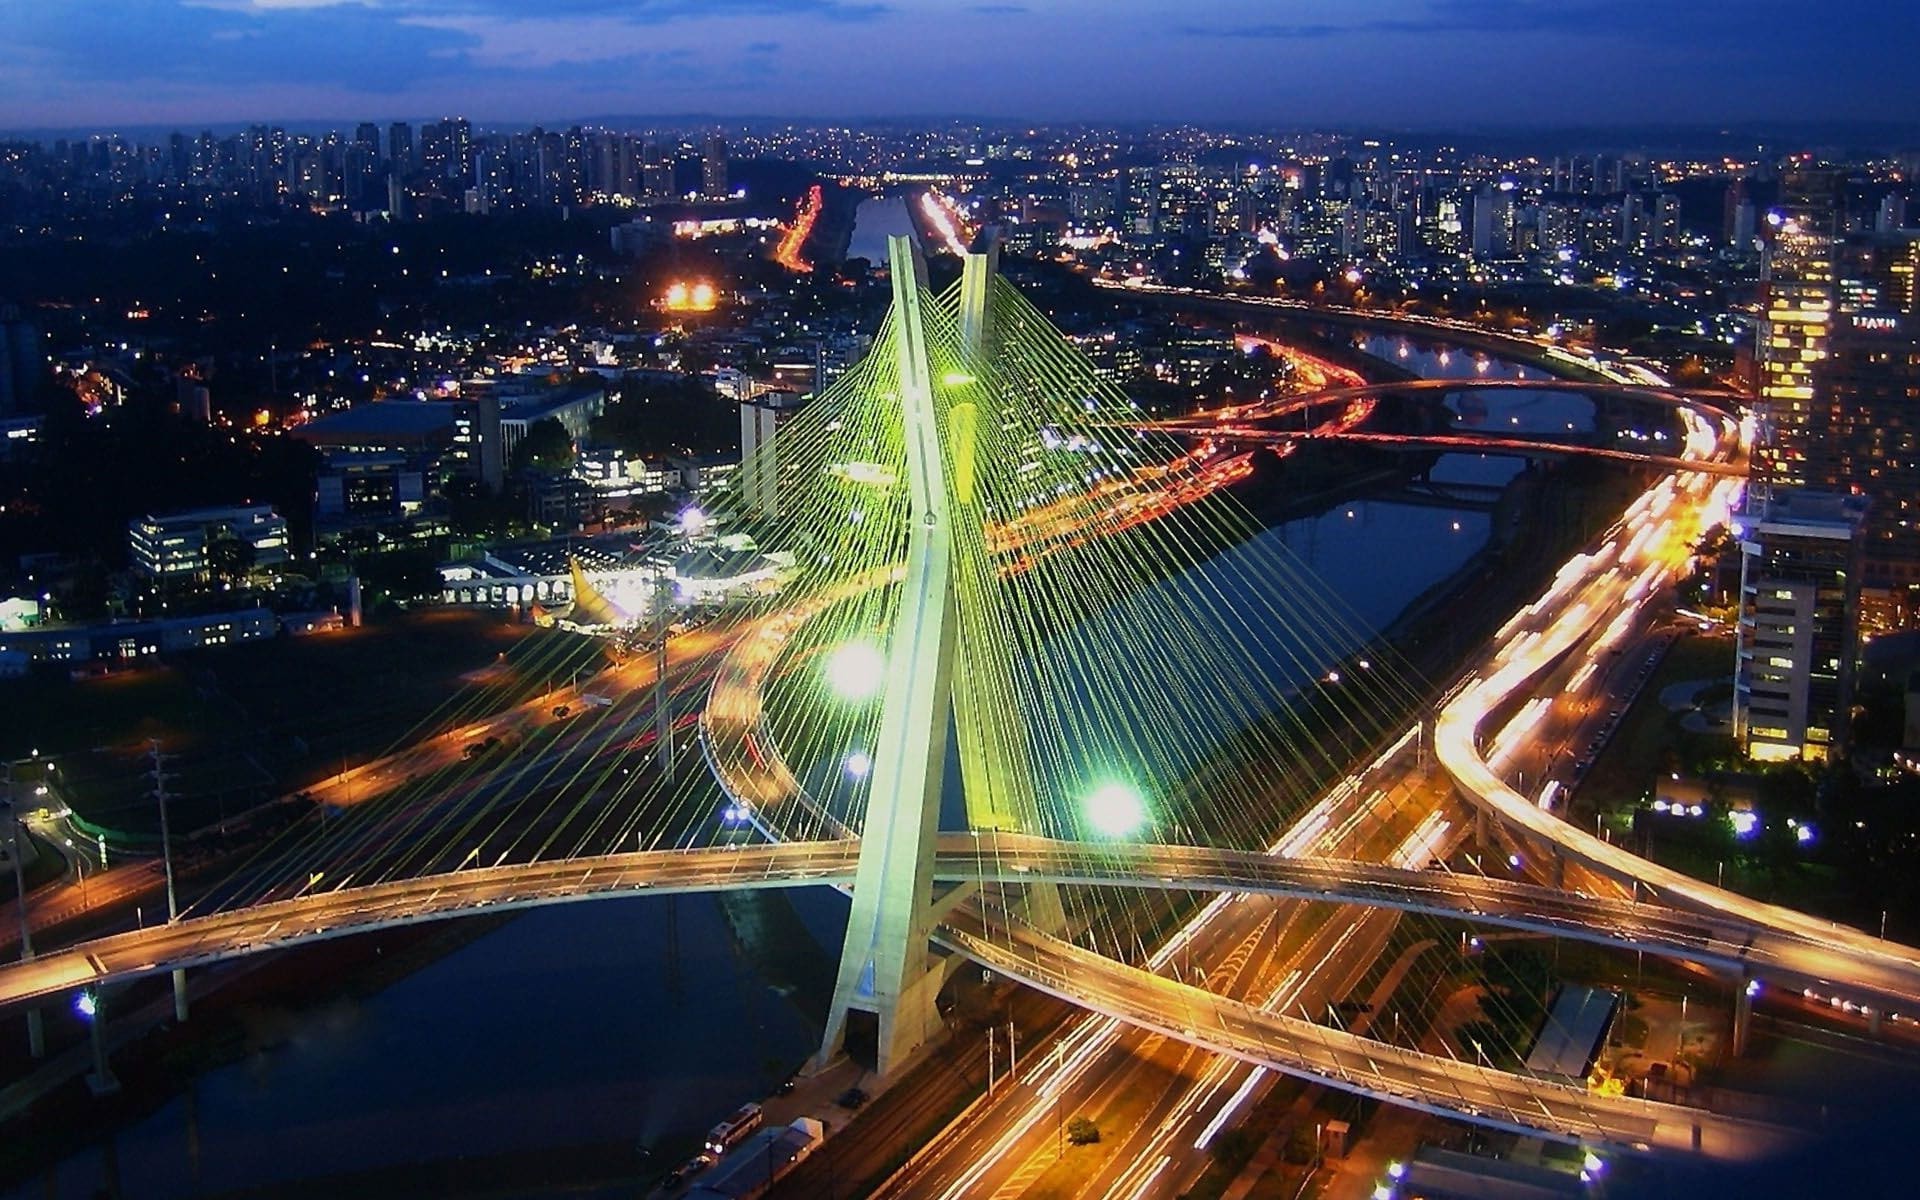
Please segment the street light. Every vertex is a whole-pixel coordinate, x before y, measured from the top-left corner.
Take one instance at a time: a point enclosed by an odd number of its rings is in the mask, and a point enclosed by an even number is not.
[[[1123,782],[1109,782],[1098,787],[1088,795],[1083,805],[1084,816],[1095,831],[1104,836],[1121,837],[1133,834],[1146,819],[1146,804],[1137,789]]]
[[[856,703],[869,699],[880,691],[886,667],[885,659],[878,648],[866,641],[855,641],[842,644],[830,653],[826,661],[824,672],[828,686],[842,700]]]

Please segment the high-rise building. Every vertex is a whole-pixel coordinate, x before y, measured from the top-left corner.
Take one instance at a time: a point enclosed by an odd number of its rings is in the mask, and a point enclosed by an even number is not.
[[[1768,494],[1750,493],[1746,506],[1732,521],[1741,550],[1741,586],[1736,641],[1734,733],[1744,753],[1757,760],[1822,759],[1845,747],[1859,634],[1858,609],[1862,528],[1868,501],[1864,497],[1782,488]]]
[[[1787,177],[1782,206],[1767,215],[1772,234],[1763,269],[1764,301],[1757,332],[1756,356],[1760,371],[1759,395],[1766,427],[1756,464],[1756,480],[1762,491],[1773,486],[1803,486],[1809,482],[1805,464],[1814,441],[1823,435],[1814,404],[1813,367],[1827,356],[1835,301],[1835,231],[1838,178],[1830,173],[1804,172]]]
[[[741,459],[740,486],[742,499],[751,511],[770,514],[774,511],[777,499],[778,467],[775,439],[778,428],[800,411],[805,401],[800,394],[788,391],[770,391],[740,405],[741,435]]]
[[[1840,314],[1836,319],[1828,357],[1814,369],[1816,405],[1828,429],[1808,465],[1820,485],[1834,492],[1858,490],[1870,500],[1862,551],[1862,587],[1873,589],[1920,586],[1920,321],[1891,312]]]
[[[1900,232],[1905,227],[1907,212],[1906,197],[1899,193],[1890,193],[1883,197],[1876,213],[1874,231],[1881,234],[1892,234]]]
[[[465,183],[471,182],[474,177],[473,143],[470,122],[464,118],[450,118],[443,123],[447,145],[447,158],[446,173],[448,178]]]
[[[404,174],[412,170],[414,158],[414,141],[412,127],[406,122],[395,122],[390,125],[388,133],[388,157],[394,174]]]
[[[729,187],[727,147],[723,138],[716,133],[706,139],[702,163],[702,194],[709,199],[721,199],[730,195]]]
[[[642,149],[641,187],[643,196],[651,201],[670,197],[673,193],[673,163],[662,146],[654,142],[648,142]]]

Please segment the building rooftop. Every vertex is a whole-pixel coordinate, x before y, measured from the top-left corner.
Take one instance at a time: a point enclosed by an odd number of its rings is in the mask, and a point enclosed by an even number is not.
[[[604,397],[605,389],[597,386],[573,386],[526,395],[502,398],[502,414],[505,419],[531,422],[581,403]]]
[[[194,524],[212,523],[229,520],[237,516],[244,516],[257,520],[269,519],[275,516],[270,504],[240,504],[213,506],[167,513],[149,513],[144,516],[144,523],[153,525]]]
[[[1526,1060],[1526,1068],[1530,1073],[1579,1080],[1587,1076],[1606,1037],[1621,999],[1616,993],[1568,983],[1559,989],[1545,1023]]]
[[[1869,504],[1868,496],[1780,487],[1769,496],[1757,495],[1750,490],[1741,509],[1734,515],[1734,529],[1738,535],[1763,526],[1780,531],[1839,537],[1849,536],[1864,520]]]
[[[459,406],[456,401],[379,401],[328,414],[290,430],[290,435],[317,445],[348,444],[379,438],[401,441],[429,441],[441,436],[450,436]]]

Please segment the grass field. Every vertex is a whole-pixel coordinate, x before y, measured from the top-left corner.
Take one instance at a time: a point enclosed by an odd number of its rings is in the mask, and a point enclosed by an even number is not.
[[[336,633],[273,640],[196,653],[104,678],[77,680],[47,676],[0,685],[13,718],[0,733],[0,754],[11,760],[37,751],[60,761],[59,796],[90,821],[135,834],[151,833],[157,825],[147,758],[148,739],[159,739],[168,759],[174,819],[183,830],[214,821],[414,740],[421,732],[475,719],[592,672],[605,660],[601,643],[575,635],[510,624],[488,614],[436,608]]]

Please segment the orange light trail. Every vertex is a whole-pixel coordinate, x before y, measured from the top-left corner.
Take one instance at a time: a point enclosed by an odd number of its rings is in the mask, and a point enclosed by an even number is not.
[[[775,260],[784,267],[797,273],[810,273],[814,266],[802,257],[801,250],[813,231],[824,205],[823,188],[815,183],[801,203],[792,224],[783,235],[774,253]]]

